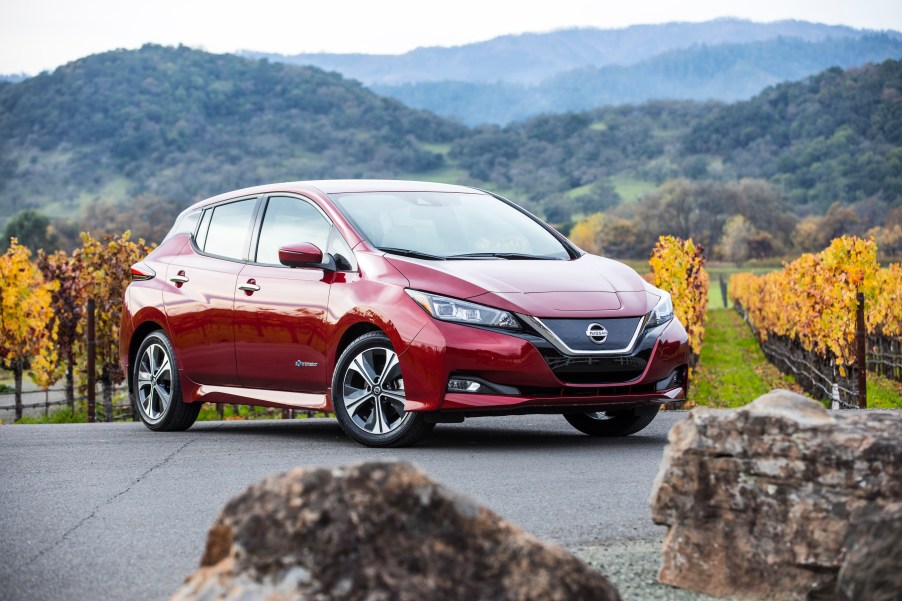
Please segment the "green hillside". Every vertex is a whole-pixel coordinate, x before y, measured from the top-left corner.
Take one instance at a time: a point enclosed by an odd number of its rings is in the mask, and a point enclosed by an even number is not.
[[[181,47],[146,46],[136,51],[116,51],[87,57],[48,73],[0,88],[0,217],[27,206],[49,207],[59,215],[75,211],[80,200],[97,195],[122,199],[147,194],[186,202],[228,190],[262,182],[323,177],[354,177],[391,176],[439,168],[443,157],[424,148],[421,143],[443,143],[463,134],[464,128],[426,112],[410,109],[394,100],[377,96],[357,83],[320,70],[211,54]]]
[[[449,156],[466,169],[470,176],[503,188],[519,189],[535,201],[578,189],[593,190],[598,203],[618,177],[658,184],[669,179],[728,181],[751,177],[766,179],[784,191],[800,212],[823,212],[833,201],[848,204],[874,196],[891,206],[902,204],[902,61],[887,61],[847,71],[831,69],[803,82],[779,84],[750,100],[729,105],[666,101],[599,109],[581,113],[543,116],[501,128],[494,126],[479,127],[453,145]],[[613,197],[607,204],[616,204],[621,199]]]

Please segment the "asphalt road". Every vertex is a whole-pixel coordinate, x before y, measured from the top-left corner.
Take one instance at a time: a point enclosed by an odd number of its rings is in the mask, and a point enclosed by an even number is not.
[[[595,439],[582,435],[557,416],[527,416],[473,419],[461,424],[438,426],[430,439],[412,449],[367,450],[346,438],[332,419],[241,422],[201,422],[185,433],[153,433],[136,423],[38,426],[0,426],[0,597],[6,600],[166,599],[199,562],[208,528],[227,499],[266,474],[306,465],[329,466],[372,459],[400,458],[416,463],[435,478],[470,495],[535,534],[573,548],[622,541],[658,541],[664,531],[651,523],[648,499],[669,429],[682,415],[664,412],[642,433],[623,439]]]

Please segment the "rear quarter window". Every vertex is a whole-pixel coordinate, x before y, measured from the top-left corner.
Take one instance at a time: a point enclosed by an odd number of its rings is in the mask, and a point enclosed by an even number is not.
[[[211,218],[202,249],[205,253],[243,261],[248,244],[248,240],[257,200],[254,198],[220,205],[213,208]]]
[[[162,242],[163,242],[179,234],[194,234],[201,215],[201,210],[197,210],[181,214],[176,220],[176,222],[164,238]]]

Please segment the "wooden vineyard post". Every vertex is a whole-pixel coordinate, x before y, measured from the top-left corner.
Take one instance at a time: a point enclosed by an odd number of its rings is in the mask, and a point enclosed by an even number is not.
[[[727,285],[724,279],[723,273],[719,273],[719,281],[723,302],[725,308],[729,308],[728,303],[728,298]]]
[[[87,403],[88,423],[95,423],[95,403],[96,369],[95,362],[96,352],[95,329],[95,302],[92,298],[87,301],[87,330],[86,334],[87,366]]]
[[[867,409],[867,392],[866,388],[867,376],[867,361],[866,334],[864,312],[864,293],[858,292],[856,296],[857,303],[856,320],[856,358],[858,370],[858,407],[861,409]]]

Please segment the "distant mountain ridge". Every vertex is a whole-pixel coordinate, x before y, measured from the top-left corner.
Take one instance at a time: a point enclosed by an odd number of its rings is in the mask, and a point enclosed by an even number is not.
[[[679,22],[649,25],[635,25],[620,29],[574,28],[541,33],[529,33],[501,36],[487,41],[451,47],[425,47],[398,55],[351,54],[300,54],[291,56],[245,50],[239,55],[295,64],[308,65],[338,72],[369,85],[394,85],[406,83],[447,80],[460,82],[537,84],[555,75],[578,68],[634,64],[666,52],[701,44],[746,43],[788,37],[809,41],[818,41],[829,38],[856,38],[871,32],[846,27],[791,20],[761,23],[732,18],[722,18],[699,23]],[[891,32],[894,36],[902,38],[902,34]]]
[[[767,87],[786,81],[798,80],[834,66],[846,68],[902,57],[902,37],[884,33],[857,37],[827,38],[815,41],[781,37],[770,40],[740,44],[698,45],[665,53],[632,65],[612,65],[576,69],[559,74],[538,85],[442,81],[370,86],[378,93],[399,99],[407,105],[458,119],[467,124],[494,123],[503,124],[541,114],[585,110],[599,107],[667,99],[732,102],[751,98]]]

